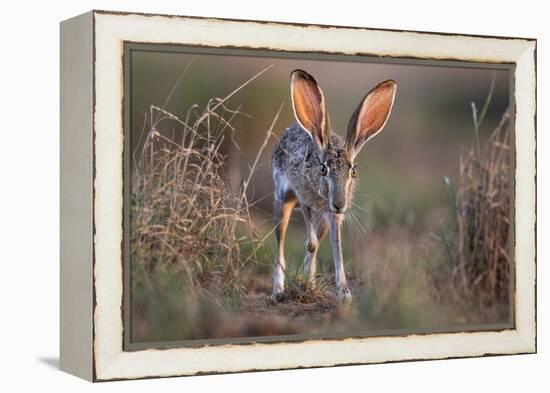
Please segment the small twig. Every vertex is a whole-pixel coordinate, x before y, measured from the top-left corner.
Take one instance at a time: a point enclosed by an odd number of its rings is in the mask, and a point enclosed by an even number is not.
[[[166,107],[172,96],[183,79],[184,76],[194,61],[197,55],[193,55],[186,65],[184,69],[180,75],[178,79],[172,88],[165,100],[162,106],[162,107]]]
[[[477,112],[477,108],[475,102],[471,102],[472,116],[473,117],[474,131],[475,135],[474,136],[474,140],[477,157],[479,158],[481,154],[480,142],[479,137],[479,126]]]
[[[261,146],[251,168],[247,179],[243,185],[243,189],[242,194],[246,193],[247,188],[249,184],[257,166],[260,158],[272,134],[273,129],[281,113],[285,103],[281,103],[281,104],[273,120],[271,125],[268,130]]]
[[[490,87],[483,106],[477,123],[478,128],[480,128],[484,120],[488,110],[490,103],[491,103],[495,85],[496,77],[496,71],[494,71],[492,75],[492,78]]]
[[[210,108],[210,111],[214,111],[226,101],[238,92],[243,88],[263,74],[275,65],[273,63],[255,75],[242,84],[228,95],[217,103],[213,108]],[[209,112],[207,112],[201,116],[197,121],[197,123],[200,123],[208,116]]]

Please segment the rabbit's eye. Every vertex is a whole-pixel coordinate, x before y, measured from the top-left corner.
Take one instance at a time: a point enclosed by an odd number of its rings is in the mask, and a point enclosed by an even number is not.
[[[357,170],[355,164],[353,167],[352,165],[351,172],[351,177],[355,178],[357,175]]]
[[[322,176],[326,176],[328,172],[328,167],[324,164],[322,164],[321,167],[321,174]]]

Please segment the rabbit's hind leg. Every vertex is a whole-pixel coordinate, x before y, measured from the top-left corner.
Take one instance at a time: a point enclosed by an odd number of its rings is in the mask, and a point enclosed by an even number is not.
[[[275,232],[278,244],[277,251],[274,263],[272,297],[275,301],[284,290],[284,283],[286,264],[284,253],[284,245],[286,232],[291,214],[293,209],[296,205],[297,199],[294,193],[290,191],[287,191],[282,199],[275,198],[274,204]]]

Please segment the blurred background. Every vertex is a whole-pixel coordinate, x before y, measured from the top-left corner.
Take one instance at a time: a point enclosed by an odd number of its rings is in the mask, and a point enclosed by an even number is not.
[[[204,324],[230,320],[233,326],[247,326],[241,329],[208,329],[204,326],[186,329],[190,322],[176,300],[156,301],[155,307],[148,303],[147,293],[138,293],[142,287],[132,285],[132,336],[135,341],[153,341],[326,332],[330,331],[359,332],[425,328],[442,329],[473,325],[506,322],[510,316],[508,302],[492,305],[481,312],[469,304],[445,301],[429,272],[445,262],[445,256],[434,236],[448,218],[448,190],[442,181],[446,176],[452,184],[459,184],[459,156],[474,143],[475,136],[471,102],[481,111],[494,79],[494,90],[478,137],[483,145],[500,121],[510,102],[509,70],[458,66],[434,66],[407,64],[383,64],[364,61],[335,61],[328,56],[324,59],[282,58],[255,56],[195,54],[133,50],[131,54],[130,145],[136,161],[148,131],[151,105],[161,107],[183,120],[193,104],[203,109],[212,97],[225,97],[263,69],[272,67],[233,95],[225,104],[248,114],[236,116],[232,123],[236,130],[234,137],[240,150],[227,140],[221,147],[226,159],[227,186],[235,192],[248,173],[280,106],[284,105],[266,149],[261,156],[248,191],[249,199],[256,201],[253,215],[260,232],[268,237],[262,263],[252,270],[245,289],[246,299],[238,310],[220,317],[203,318]],[[324,91],[333,130],[344,137],[350,115],[363,96],[380,81],[392,78],[398,85],[394,108],[385,129],[365,146],[357,158],[358,176],[356,222],[344,228],[344,249],[348,275],[356,293],[352,309],[343,316],[340,309],[287,304],[280,306],[269,305],[270,277],[275,247],[271,217],[273,187],[270,164],[271,150],[286,127],[295,122],[289,92],[289,75],[296,67],[305,70],[315,77]],[[289,274],[297,273],[302,263],[305,239],[300,211],[294,211],[286,246]],[[319,270],[330,277],[333,270],[329,244],[324,243],[319,254]],[[158,125],[158,131],[169,138],[179,135],[178,123]],[[270,329],[252,328],[245,322],[247,315],[258,321],[265,317]],[[159,311],[159,304],[164,304],[167,308]]]

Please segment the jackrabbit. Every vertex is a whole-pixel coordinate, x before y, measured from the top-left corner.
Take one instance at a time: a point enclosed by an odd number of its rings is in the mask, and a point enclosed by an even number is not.
[[[393,104],[397,85],[394,80],[387,80],[377,85],[364,97],[350,119],[345,140],[332,132],[323,93],[315,79],[305,71],[296,70],[291,73],[291,95],[295,117],[298,123],[287,128],[272,153],[272,171],[275,189],[274,194],[274,214],[278,247],[274,265],[272,297],[276,301],[284,290],[285,259],[284,254],[284,242],[290,216],[294,207],[300,207],[304,216],[307,238],[304,271],[309,281],[314,282],[316,270],[316,255],[319,243],[329,231],[335,268],[336,288],[339,299],[350,302],[352,297],[347,285],[342,255],[341,226],[347,208],[351,205],[356,179],[355,157],[365,143],[382,129],[387,121]]]

